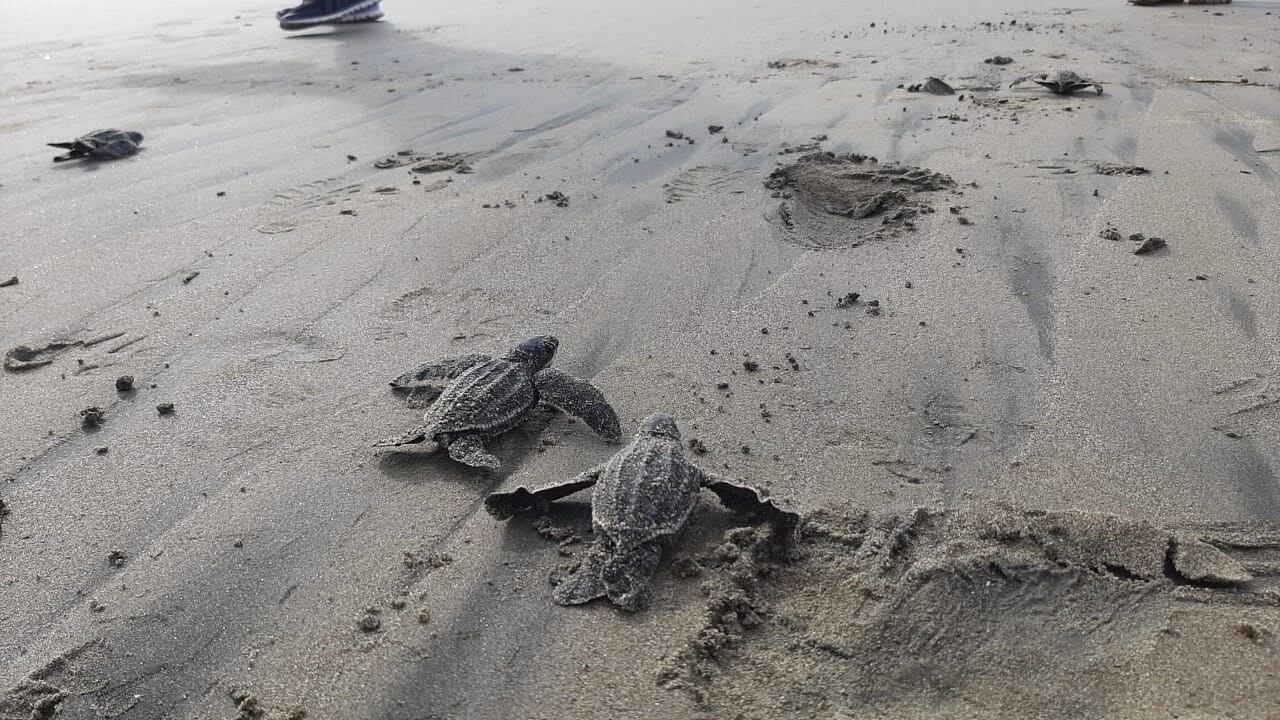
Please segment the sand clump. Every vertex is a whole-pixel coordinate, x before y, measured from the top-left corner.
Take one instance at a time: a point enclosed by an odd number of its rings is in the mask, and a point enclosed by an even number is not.
[[[259,697],[251,692],[240,688],[232,688],[228,693],[228,697],[235,706],[236,713],[235,720],[305,720],[307,713],[305,709],[298,705],[285,708],[269,707],[263,704]]]
[[[1145,167],[1126,163],[1099,162],[1094,164],[1096,174],[1110,176],[1136,176],[1147,175],[1151,172]]]
[[[874,158],[858,154],[842,155],[826,152],[813,152],[774,170],[763,184],[782,200],[772,219],[785,239],[806,247],[818,248],[855,246],[868,239],[881,238],[914,229],[914,218],[934,211],[927,194],[954,189],[955,184],[951,177],[925,169],[896,163],[880,163]]]
[[[66,693],[54,685],[35,679],[26,679],[0,697],[0,718],[19,720],[44,720],[55,716],[59,706],[66,697]]]
[[[427,174],[452,171],[461,174],[468,174],[473,172],[469,163],[471,156],[461,153],[437,152],[433,154],[416,153],[412,150],[402,150],[394,154],[377,160],[372,165],[377,169],[391,169],[407,166],[411,166],[412,173]]]
[[[706,622],[659,672],[659,685],[689,693],[713,715],[733,710],[738,718],[1023,717],[1034,707],[1038,717],[1166,717],[1185,710],[1263,716],[1280,701],[1280,674],[1259,669],[1280,667],[1273,631],[1280,625],[1280,592],[1267,581],[1271,561],[1259,563],[1256,577],[1249,560],[1280,553],[1274,536],[1245,531],[1253,540],[1214,538],[1214,529],[1174,534],[1141,521],[1075,512],[1025,512],[1004,507],[985,512],[917,510],[906,514],[875,513],[846,507],[816,512],[804,521],[793,544],[781,548],[760,529],[736,529],[700,564],[705,568]]]
[[[832,69],[840,67],[840,63],[823,59],[801,58],[782,58],[767,62],[767,68],[775,70],[810,69]]]
[[[75,342],[52,342],[43,346],[35,348],[24,345],[13,348],[6,352],[4,362],[4,369],[10,372],[23,372],[51,364],[56,356],[64,350],[79,344]]]

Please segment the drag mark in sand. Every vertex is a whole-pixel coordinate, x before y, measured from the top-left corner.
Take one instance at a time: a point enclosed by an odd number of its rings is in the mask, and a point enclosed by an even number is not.
[[[1273,437],[1280,433],[1280,392],[1269,378],[1259,374],[1232,383],[1216,390],[1196,402],[1219,406],[1213,410],[1216,418],[1213,429],[1232,439],[1256,437],[1262,438]]]
[[[1254,148],[1255,133],[1240,127],[1218,127],[1215,131],[1213,138],[1214,142],[1233,156],[1245,167],[1250,168],[1252,172],[1265,181],[1272,184],[1275,180],[1275,173],[1267,164],[1257,157]]]
[[[682,172],[664,186],[666,202],[674,203],[702,195],[712,194],[731,190],[750,171],[744,170],[732,171],[722,166],[704,166],[698,165]]]
[[[1256,339],[1258,335],[1256,314],[1245,297],[1235,290],[1227,289],[1228,308],[1231,316],[1245,336],[1250,339]]]
[[[899,442],[883,456],[870,462],[873,466],[909,484],[916,485],[945,482],[961,449],[990,435],[974,424],[969,409],[956,397],[939,387],[925,387],[920,389],[908,408]]]
[[[1280,480],[1270,462],[1254,440],[1233,438],[1239,440],[1221,458],[1221,465],[1226,479],[1234,485],[1239,497],[1239,504],[1248,511],[1249,515],[1265,521],[1280,517]]]
[[[304,210],[317,208],[330,204],[347,195],[359,192],[363,186],[359,183],[335,186],[341,180],[335,177],[302,184],[276,193],[268,204],[279,207]]]
[[[1220,209],[1239,237],[1244,241],[1253,245],[1258,245],[1260,238],[1258,223],[1251,210],[1234,197],[1223,191],[1217,191],[1216,198]]]
[[[1024,307],[1036,333],[1040,354],[1047,360],[1053,360],[1055,346],[1054,339],[1053,280],[1046,267],[1048,261],[1042,252],[1031,246],[1027,240],[1017,235],[1012,225],[1005,221],[995,223],[1001,246],[1001,256],[1005,261],[1006,281],[1012,293]]]

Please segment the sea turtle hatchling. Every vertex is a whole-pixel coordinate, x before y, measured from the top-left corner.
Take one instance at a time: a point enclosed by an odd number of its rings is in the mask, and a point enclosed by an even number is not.
[[[67,154],[54,157],[56,163],[81,158],[87,158],[97,160],[111,160],[124,158],[136,154],[144,136],[139,132],[104,129],[91,132],[70,142],[48,143],[49,146],[68,150]]]
[[[449,357],[420,365],[390,382],[393,389],[439,395],[427,409],[420,424],[402,436],[377,442],[378,447],[397,446],[427,442],[434,444],[433,450],[446,450],[454,460],[473,467],[498,468],[501,462],[485,449],[483,441],[517,427],[540,402],[581,418],[596,434],[614,443],[622,436],[618,418],[600,391],[588,383],[549,365],[558,347],[558,340],[551,336],[539,336],[525,340],[500,359],[478,353]]]
[[[755,489],[707,474],[684,457],[678,427],[670,415],[658,413],[645,418],[631,443],[614,455],[610,460],[568,481],[531,491],[523,487],[508,492],[489,494],[484,507],[500,520],[596,485],[591,503],[594,540],[586,550],[579,569],[554,588],[553,599],[561,605],[579,605],[604,597],[625,610],[636,611],[649,604],[649,583],[663,552],[688,522],[702,487],[714,491],[725,506],[772,522],[777,530],[790,534],[800,517],[765,498]]]
[[[1011,86],[1026,80],[1030,80],[1058,95],[1071,95],[1078,91],[1089,88],[1093,88],[1099,96],[1103,93],[1103,86],[1099,83],[1083,78],[1072,70],[1063,69],[1020,78],[1014,81]]]

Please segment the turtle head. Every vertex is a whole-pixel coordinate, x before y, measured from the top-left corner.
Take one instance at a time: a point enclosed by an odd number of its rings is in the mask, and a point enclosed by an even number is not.
[[[670,415],[663,413],[654,413],[643,420],[636,436],[644,436],[661,437],[679,441],[681,437],[675,419]]]
[[[550,364],[558,347],[558,339],[553,336],[546,335],[529,338],[523,341],[506,355],[507,360],[528,366],[532,372],[538,372]]]

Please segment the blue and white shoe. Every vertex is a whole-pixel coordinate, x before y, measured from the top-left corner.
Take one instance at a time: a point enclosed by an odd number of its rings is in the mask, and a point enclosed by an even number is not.
[[[335,23],[358,22],[373,22],[381,19],[385,16],[380,7],[380,0],[367,9],[358,11],[334,21]],[[275,14],[278,21],[312,1],[313,0],[305,0],[302,4],[277,10]]]
[[[380,0],[305,0],[301,5],[283,12],[279,17],[280,27],[285,30],[302,30],[322,25],[355,22],[368,22],[380,19],[383,15],[380,8]]]
[[[385,13],[381,10],[380,1],[365,9],[357,11],[345,16],[337,22],[344,23],[352,23],[375,22],[383,18]]]

